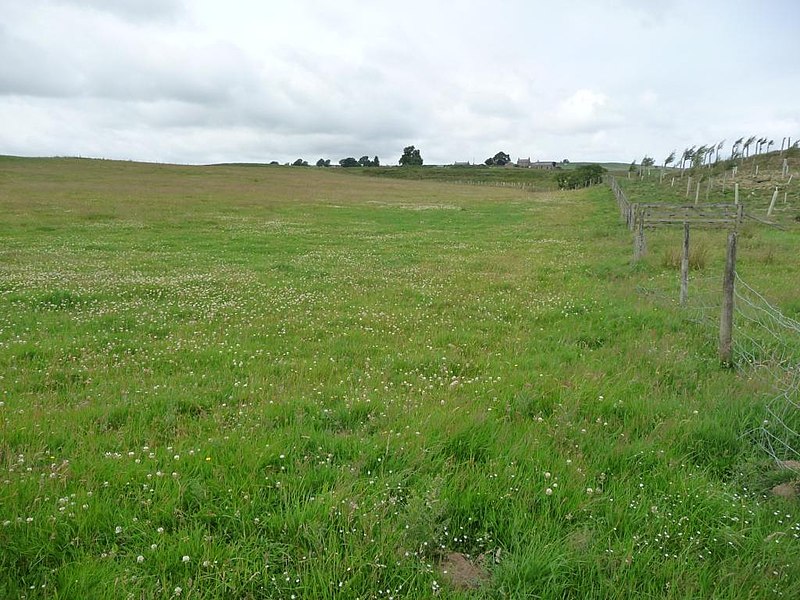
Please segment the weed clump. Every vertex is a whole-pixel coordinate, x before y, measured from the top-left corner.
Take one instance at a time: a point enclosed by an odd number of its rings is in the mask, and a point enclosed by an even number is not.
[[[708,259],[709,252],[708,247],[705,242],[701,241],[690,246],[689,259],[689,266],[690,270],[703,270],[706,266]],[[665,249],[662,258],[662,266],[665,268],[678,270],[681,266],[682,254],[682,249],[673,247]]]

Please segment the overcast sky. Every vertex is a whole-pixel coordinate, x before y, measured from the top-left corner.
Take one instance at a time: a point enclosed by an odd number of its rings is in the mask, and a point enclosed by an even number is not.
[[[426,163],[481,161],[499,151],[536,160],[639,160],[647,152],[660,163],[671,150],[726,140],[726,152],[735,138],[748,135],[800,139],[800,0],[506,0],[501,2],[417,0],[0,0],[0,154],[35,156],[81,156],[185,163],[294,161],[378,155],[384,164],[396,164],[404,146],[417,145]]]

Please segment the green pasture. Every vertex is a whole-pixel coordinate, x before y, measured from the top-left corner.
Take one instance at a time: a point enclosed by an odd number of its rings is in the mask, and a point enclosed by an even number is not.
[[[724,370],[717,360],[716,331],[640,291],[655,282],[678,295],[678,273],[665,255],[681,245],[678,233],[656,233],[645,262],[631,266],[632,241],[605,186],[569,193],[385,177],[314,168],[217,166],[197,167],[70,159],[2,159],[0,163],[0,598],[37,598],[765,598],[800,598],[800,512],[797,499],[775,496],[772,487],[796,480],[796,473],[778,468],[756,443],[772,388],[746,368]],[[795,232],[753,228],[741,247],[742,265],[788,314],[797,314]],[[721,277],[724,232],[704,232],[703,277]]]

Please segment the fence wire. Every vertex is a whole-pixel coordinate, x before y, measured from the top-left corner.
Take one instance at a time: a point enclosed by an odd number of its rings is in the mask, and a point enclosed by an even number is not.
[[[800,472],[800,449],[800,322],[787,316],[737,274],[735,288],[735,303],[733,345],[734,361],[738,368],[759,379],[772,391],[766,406],[766,413],[762,424],[753,434],[765,452],[777,462]],[[698,276],[690,278],[688,303],[682,308],[690,321],[718,331],[721,311],[722,285],[721,277]],[[660,303],[678,306],[679,278],[673,274],[668,277],[656,278],[639,287],[639,292]]]
[[[735,292],[736,304],[735,343],[734,347],[738,360],[770,383],[775,393],[767,403],[765,419],[759,431],[762,448],[775,460],[781,462],[800,460],[800,322],[785,315],[761,294],[737,276]]]

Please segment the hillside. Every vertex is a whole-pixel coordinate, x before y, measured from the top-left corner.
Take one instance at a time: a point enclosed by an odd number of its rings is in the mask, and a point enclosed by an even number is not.
[[[627,169],[614,171],[624,189],[628,190],[632,202],[668,201],[678,203],[694,203],[696,197],[702,202],[735,202],[735,184],[739,186],[739,198],[748,214],[767,220],[767,211],[776,189],[778,193],[770,220],[783,226],[793,228],[800,223],[800,149],[794,148],[784,152],[772,152],[734,161],[727,160],[707,166],[684,170],[673,168],[638,168],[634,173]],[[700,186],[699,197],[697,191],[698,182]]]

